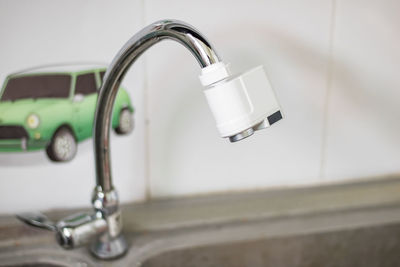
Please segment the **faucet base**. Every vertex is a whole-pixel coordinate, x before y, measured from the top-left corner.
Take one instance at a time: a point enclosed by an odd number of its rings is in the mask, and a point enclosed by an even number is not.
[[[128,246],[125,238],[122,234],[117,237],[113,238],[108,235],[109,234],[105,234],[99,238],[91,245],[90,250],[93,255],[98,258],[105,260],[114,259],[122,256],[127,252],[128,248]]]

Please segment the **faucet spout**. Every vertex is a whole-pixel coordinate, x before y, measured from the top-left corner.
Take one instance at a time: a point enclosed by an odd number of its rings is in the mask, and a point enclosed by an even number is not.
[[[282,118],[279,105],[276,100],[272,89],[262,67],[257,68],[238,76],[231,76],[227,67],[220,59],[215,50],[207,39],[196,29],[185,22],[174,20],[161,20],[146,27],[131,38],[118,53],[107,70],[99,93],[94,123],[94,142],[96,173],[97,184],[92,200],[95,211],[102,214],[108,225],[108,231],[102,234],[92,246],[92,253],[101,258],[111,258],[123,254],[127,248],[122,232],[122,221],[118,204],[118,198],[117,193],[113,186],[110,157],[110,130],[112,113],[114,102],[122,81],[130,67],[142,53],[155,44],[163,40],[168,39],[176,41],[188,49],[196,59],[201,68],[200,82],[205,86],[205,95],[217,123],[217,127],[222,137],[228,137],[233,142],[243,139],[250,135],[255,131],[268,127]]]
[[[146,27],[135,35],[123,46],[114,59],[107,70],[99,93],[94,125],[94,143],[97,184],[97,190],[108,192],[113,189],[110,158],[110,123],[114,102],[121,83],[126,73],[139,56],[149,48],[160,41],[168,39],[176,41],[186,47],[197,60],[202,68],[221,62],[215,50],[203,35],[193,27],[184,22],[175,20],[160,20]]]

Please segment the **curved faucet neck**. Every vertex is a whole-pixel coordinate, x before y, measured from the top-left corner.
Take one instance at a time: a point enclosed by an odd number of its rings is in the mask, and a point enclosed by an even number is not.
[[[114,102],[121,83],[125,75],[131,66],[141,54],[153,45],[165,39],[170,39],[179,42],[188,49],[197,60],[202,68],[221,62],[215,50],[203,35],[187,23],[175,20],[161,20],[146,27],[131,38],[116,55],[106,72],[103,83],[100,89],[98,99],[95,115],[94,128],[94,142],[97,192],[109,192],[113,190],[111,171],[110,152],[110,134],[111,118]]]

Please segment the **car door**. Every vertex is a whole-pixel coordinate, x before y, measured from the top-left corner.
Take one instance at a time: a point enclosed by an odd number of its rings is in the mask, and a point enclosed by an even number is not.
[[[75,126],[78,130],[78,139],[82,140],[87,138],[92,135],[92,130],[94,118],[94,114],[96,105],[97,97],[97,90],[95,76],[93,72],[77,75],[76,80],[74,96],[73,100],[75,108]]]

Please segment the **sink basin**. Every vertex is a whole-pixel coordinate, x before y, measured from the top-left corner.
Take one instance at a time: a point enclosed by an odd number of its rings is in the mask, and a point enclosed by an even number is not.
[[[75,258],[74,255],[70,255],[63,257],[48,254],[51,250],[50,248],[49,250],[43,251],[43,253],[40,252],[36,255],[29,255],[21,253],[17,250],[15,254],[11,254],[7,257],[2,257],[1,259],[0,266],[15,267],[86,267],[97,266],[89,261],[84,261],[78,258]],[[32,254],[30,253],[36,249],[31,248],[27,248],[23,251]]]
[[[177,250],[163,253],[147,260],[142,266],[147,267],[188,267],[215,267],[236,267],[249,266],[253,267],[270,266],[278,267],[291,266],[302,267],[323,266],[327,267],[332,266],[349,267],[360,266],[367,267],[400,266],[400,224],[361,228],[347,230],[290,236],[235,243],[231,243]]]
[[[54,238],[46,238],[49,236],[45,231],[44,238],[33,236],[28,237],[22,242],[19,241],[13,245],[3,246],[2,248],[0,241],[0,266],[15,267],[93,267],[97,265],[92,259],[85,248],[81,248],[73,251],[69,250],[65,250],[61,248],[54,242]]]
[[[7,266],[11,267],[67,267],[64,265],[59,265],[48,263],[40,262],[36,262],[38,263],[30,263],[22,264],[10,265]]]

